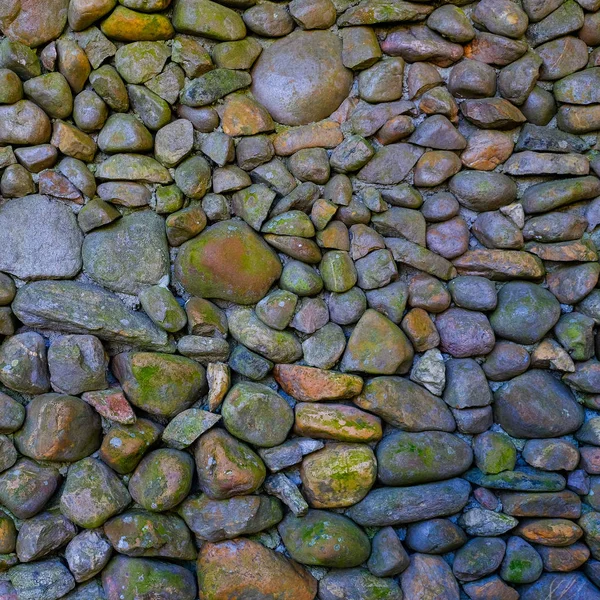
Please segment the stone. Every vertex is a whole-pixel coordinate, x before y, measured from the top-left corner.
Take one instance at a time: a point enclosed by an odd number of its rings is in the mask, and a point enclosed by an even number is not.
[[[129,492],[133,500],[147,510],[160,512],[168,510],[179,504],[190,492],[193,474],[194,462],[189,454],[173,449],[162,448],[153,451],[146,455],[141,461],[134,472],[129,482]]]
[[[457,358],[461,358],[480,355],[489,353],[493,348],[495,341],[494,333],[486,316],[482,314],[457,308],[450,308],[437,317],[436,326],[440,335],[442,350]],[[456,326],[460,321],[460,327]]]
[[[279,522],[283,516],[279,501],[268,496],[236,496],[230,499],[218,500],[209,499],[205,494],[201,494],[187,498],[178,509],[180,514],[187,524],[199,538],[213,542],[234,538],[240,535],[257,533]]]
[[[272,284],[281,275],[281,264],[273,252],[246,225],[231,221],[224,221],[210,227],[198,237],[184,244],[176,261],[176,276],[190,292],[202,297],[219,298],[246,304],[254,303],[263,298]],[[252,265],[234,260],[236,252],[253,257]],[[219,270],[219,264],[212,259],[213,253],[224,260]],[[231,264],[238,264],[239,268],[232,272]],[[256,265],[260,265],[260,278],[256,271]]]
[[[53,0],[42,7],[29,0],[23,0],[16,2],[10,1],[0,19],[0,26],[4,34],[11,40],[20,42],[34,48],[59,37],[66,23],[68,3],[66,0]]]
[[[377,184],[397,184],[404,180],[423,153],[422,149],[411,144],[398,143],[400,144],[392,144],[382,147],[375,155],[358,173],[358,178],[368,183]]]
[[[175,3],[172,18],[172,22],[176,31],[183,33],[202,36],[221,41],[232,41],[244,38],[246,34],[246,28],[240,16],[232,10],[209,0],[180,0]]]
[[[490,322],[496,334],[511,341],[524,344],[532,344],[541,340],[544,336],[556,323],[560,315],[560,307],[558,301],[547,291],[534,284],[527,282],[509,282],[500,291],[498,297],[498,306],[490,317]],[[515,328],[518,318],[519,326]]]
[[[213,428],[200,437],[195,449],[195,456],[200,488],[206,495],[215,500],[220,500],[251,493],[258,489],[265,479],[266,469],[264,464],[258,455],[245,444],[239,441],[225,431]]]
[[[227,430],[237,438],[257,446],[266,447],[276,446],[284,441],[293,423],[293,411],[284,399],[272,390],[264,385],[249,382],[236,384],[228,393],[224,400],[222,407],[223,422]]]
[[[432,596],[437,595],[440,600],[459,600],[459,589],[458,584],[450,568],[441,557],[415,553],[411,558],[410,565],[401,575],[402,590],[406,597],[413,598]]]
[[[18,518],[27,519],[32,517],[41,511],[57,489],[61,480],[61,476],[55,468],[48,466],[42,466],[26,458],[21,458],[9,469],[0,475],[0,502]]]
[[[206,378],[205,369],[195,361],[185,357],[155,352],[125,352],[114,357],[112,363],[113,372],[119,381],[128,400],[134,405],[154,415],[173,417],[193,404],[206,388]]]
[[[532,370],[513,379],[495,393],[494,411],[496,419],[510,436],[524,438],[541,438],[554,437],[575,431],[582,425],[582,408],[575,402],[569,389],[546,372],[538,370]],[[523,393],[528,399],[527,403],[522,403]],[[532,390],[537,391],[532,396]],[[544,390],[543,396],[539,393]],[[558,413],[561,417],[557,418]]]
[[[576,202],[592,198],[600,191],[600,182],[596,177],[590,176],[585,177],[574,178],[552,183],[553,184],[544,183],[538,184],[528,187],[523,196],[522,200],[523,208],[527,214],[546,212]]]
[[[453,568],[454,575],[460,580],[464,582],[472,581],[491,574],[500,566],[506,550],[506,543],[501,538],[485,537],[479,537],[469,541],[461,548],[456,552]]]
[[[78,525],[89,529],[101,526],[110,517],[124,510],[131,501],[131,497],[127,489],[112,470],[99,460],[92,458],[86,458],[70,466],[65,485],[62,491],[60,502],[61,511],[72,521]]]
[[[392,56],[400,56],[409,62],[428,61],[440,67],[447,67],[460,59],[463,54],[463,49],[460,45],[449,42],[425,26],[421,25],[398,26],[392,30],[381,45],[383,51]]]
[[[367,565],[372,574],[379,577],[387,577],[396,575],[400,573],[408,567],[410,560],[408,555],[394,529],[388,526],[381,529],[377,532],[372,540],[372,550]]]
[[[18,600],[56,600],[62,597],[75,587],[75,580],[65,565],[58,558],[54,558],[29,564],[20,564],[13,567],[9,572],[9,578],[17,593]]]
[[[63,282],[41,281],[30,283],[20,289],[13,303],[13,310],[22,323],[50,328],[54,328],[67,333],[87,334],[92,333],[102,340],[118,341],[156,350],[173,350],[165,332],[159,329],[144,315],[130,310],[114,295],[104,289],[88,284],[73,281]]]
[[[344,443],[329,443],[322,449],[310,454],[303,459],[300,470],[304,496],[312,508],[338,508],[350,506],[363,498],[375,482],[377,469],[374,455],[371,449],[362,444]]]
[[[146,419],[137,419],[135,423],[130,425],[117,424],[113,425],[103,440],[100,450],[99,455],[103,461],[119,474],[129,473],[135,469],[144,455],[159,439],[163,428],[153,422]]]
[[[0,212],[0,241],[7,249],[0,261],[0,268],[23,279],[62,278],[72,277],[78,273],[81,268],[81,245],[83,236],[77,226],[75,217],[66,205],[41,195],[33,195],[22,198],[16,198],[4,204]],[[43,255],[38,251],[40,242],[44,245]],[[28,231],[27,237],[22,235],[21,231]],[[60,236],[55,235],[57,231],[61,232]]]
[[[529,279],[538,280],[544,275],[545,271],[543,264],[540,259],[526,252],[519,251],[494,249],[490,250],[477,249],[468,251],[460,257],[454,260],[453,263],[460,275],[468,275],[485,276],[492,280],[503,281],[510,279]]]
[[[67,561],[69,569],[77,582],[87,581],[102,570],[108,562],[112,553],[112,548],[109,542],[104,535],[100,528],[83,531],[77,535],[70,541],[65,550],[65,557]]]
[[[52,343],[48,352],[48,364],[50,372],[51,383],[54,390],[66,394],[79,395],[85,392],[107,387],[106,372],[108,362],[101,343],[98,339],[92,336],[64,336]]]
[[[191,445],[197,438],[215,425],[221,418],[220,416],[197,408],[191,408],[180,413],[172,420],[169,423],[162,433],[162,440],[169,446],[179,450],[182,450]]]
[[[158,283],[167,275],[168,255],[163,220],[149,211],[145,211],[126,216],[110,225],[87,235],[83,245],[83,261],[85,269],[95,281],[116,292],[137,293],[146,287]]]
[[[341,41],[329,32],[309,31],[294,33],[275,43],[262,53],[255,64],[252,73],[252,92],[258,101],[265,106],[275,120],[287,125],[302,125],[325,118],[337,109],[348,93],[352,79],[351,74],[342,64],[341,53]],[[279,86],[278,81],[289,76],[293,76],[295,84],[292,88]],[[322,85],[325,80],[332,82],[330,87]]]
[[[543,566],[541,558],[532,546],[525,541],[517,537],[510,537],[507,543],[506,553],[501,566],[500,575],[506,581],[513,583],[530,583],[537,580],[540,576],[542,572]]]
[[[456,425],[450,411],[447,406],[439,397],[435,396],[419,385],[401,377],[377,377],[367,381],[361,394],[353,402],[360,407],[374,413],[390,424],[402,430],[415,432],[432,430],[449,432],[454,431]]]
[[[284,600],[288,595],[287,590],[293,590],[298,600],[311,600],[316,596],[317,582],[309,573],[300,566],[284,557],[281,553],[275,552],[255,541],[239,538],[235,540],[216,543],[208,543],[203,546],[198,559],[198,575],[199,587],[203,590],[210,590],[208,595],[203,592],[210,600],[224,600],[240,594],[250,593],[260,597],[270,597],[274,600]]]
[[[10,337],[7,337],[0,347],[0,381],[10,389],[20,392],[35,394],[43,393],[49,391],[50,385],[47,360],[47,356],[44,339],[38,334],[33,332],[27,332]]]
[[[374,600],[378,597],[383,597],[395,600],[402,598],[402,592],[397,582],[389,578],[378,578],[365,569],[352,569],[340,570],[336,572],[331,571],[319,582],[319,596],[324,600],[338,600],[341,594],[349,600]]]
[[[197,555],[190,533],[182,519],[174,515],[156,514],[145,510],[134,509],[112,518],[104,526],[105,533],[111,544],[119,553],[135,557],[159,557],[183,560],[194,560]]]
[[[288,514],[279,525],[278,529],[283,542],[291,557],[302,564],[342,568],[357,566],[366,560],[370,553],[370,543],[365,533],[352,521],[346,517],[335,513],[319,510],[309,510],[306,516],[301,518]]]
[[[516,184],[507,176],[500,173],[490,173],[478,171],[462,171],[451,179],[449,187],[460,203],[466,208],[480,212],[494,210],[511,203],[516,199]]]
[[[131,10],[123,6],[118,6],[101,24],[101,32],[110,39],[123,42],[148,41],[166,40],[174,36],[174,30],[169,18],[162,14],[146,14]]]
[[[72,396],[51,393],[37,396],[27,405],[25,421],[23,427],[16,435],[14,440],[18,450],[24,455],[37,460],[75,462],[93,453],[99,447],[101,435],[100,418],[84,401]]]
[[[409,341],[400,329],[382,314],[372,309],[368,309],[357,324],[348,342],[340,367],[342,371],[356,371],[374,374],[392,374],[398,371],[405,372],[410,366],[414,353]],[[386,344],[381,344],[381,340],[386,340]]]
[[[413,433],[402,431],[387,435],[377,447],[378,479],[382,484],[392,486],[402,486],[427,483],[444,479],[449,479],[466,471],[472,463],[473,457],[471,450],[466,443],[449,433],[438,431],[431,431],[419,433]]]
[[[107,600],[118,600],[121,595],[133,597],[151,597],[159,594],[166,600],[192,600],[196,597],[197,591],[195,579],[192,573],[185,568],[176,564],[143,558],[135,558],[124,556],[116,556],[109,563],[102,573],[102,586]]]

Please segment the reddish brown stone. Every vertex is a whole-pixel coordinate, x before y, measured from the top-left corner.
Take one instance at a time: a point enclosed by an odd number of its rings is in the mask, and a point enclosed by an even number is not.
[[[313,367],[308,367],[297,365],[280,364],[275,366],[273,373],[276,380],[281,386],[284,391],[300,401],[311,402],[327,400],[351,399],[361,393],[363,382],[361,377],[324,370]]]

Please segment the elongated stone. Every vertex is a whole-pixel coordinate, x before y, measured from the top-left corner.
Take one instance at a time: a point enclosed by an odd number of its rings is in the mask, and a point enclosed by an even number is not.
[[[19,289],[12,306],[14,312],[22,322],[31,326],[54,329],[69,333],[92,334],[103,340],[114,341],[152,350],[172,352],[174,348],[165,331],[160,329],[145,315],[131,310],[115,295],[97,286],[74,281],[55,282],[51,281],[31,282]]]
[[[441,482],[398,488],[386,487],[373,490],[362,500],[347,511],[348,516],[360,525],[381,527],[391,525],[401,525],[432,518],[442,517],[453,514],[461,510],[466,505],[471,488],[469,483],[463,479],[456,478]]]

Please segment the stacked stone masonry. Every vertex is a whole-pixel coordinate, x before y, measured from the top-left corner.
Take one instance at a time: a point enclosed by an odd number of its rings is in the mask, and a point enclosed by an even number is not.
[[[0,600],[600,600],[600,0],[0,0]]]

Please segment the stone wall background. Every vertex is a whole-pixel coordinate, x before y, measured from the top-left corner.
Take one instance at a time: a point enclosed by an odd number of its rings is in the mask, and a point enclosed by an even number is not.
[[[182,0],[6,0],[0,9],[0,483],[0,599],[105,600],[357,599],[596,600],[600,597],[600,459],[599,266],[600,183],[596,133],[600,130],[600,0],[482,0],[475,2]]]

